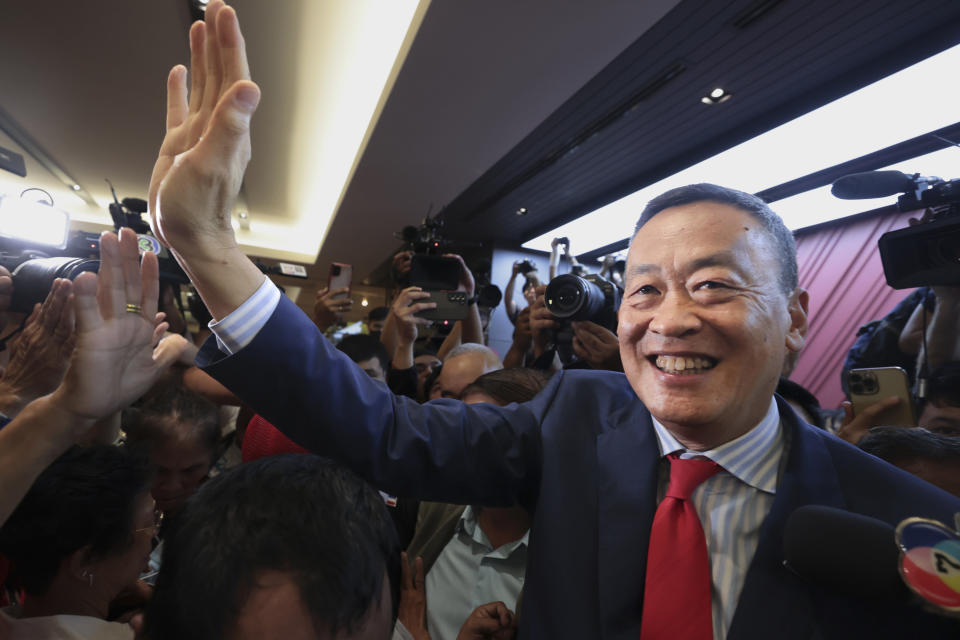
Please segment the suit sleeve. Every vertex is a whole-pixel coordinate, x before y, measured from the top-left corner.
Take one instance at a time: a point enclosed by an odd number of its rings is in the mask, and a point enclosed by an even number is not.
[[[560,385],[560,375],[533,402],[505,407],[489,405],[466,405],[458,401],[440,400],[421,405],[409,398],[395,396],[384,384],[371,380],[364,372],[326,340],[311,321],[290,301],[283,297],[264,328],[247,346],[228,357],[209,339],[196,359],[200,366],[297,443],[315,453],[341,461],[381,489],[400,496],[463,504],[508,505],[518,503],[532,509],[538,493],[542,454],[540,424]]]

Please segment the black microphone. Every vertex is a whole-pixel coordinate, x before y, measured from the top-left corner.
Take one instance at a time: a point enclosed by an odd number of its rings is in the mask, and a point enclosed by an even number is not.
[[[785,565],[802,578],[814,584],[832,588],[846,595],[878,601],[909,602],[910,593],[898,573],[899,549],[895,541],[894,528],[885,522],[866,516],[822,505],[807,505],[797,509],[788,517],[784,537]]]
[[[916,179],[899,171],[889,170],[885,171],[872,171],[847,175],[837,179],[832,185],[831,192],[834,196],[843,199],[866,199],[877,198],[915,191],[917,187],[917,181],[926,182],[931,179],[920,177]]]

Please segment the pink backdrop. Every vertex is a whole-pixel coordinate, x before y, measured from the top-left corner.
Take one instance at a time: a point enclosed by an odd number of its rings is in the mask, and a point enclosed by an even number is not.
[[[840,383],[840,375],[842,364],[860,326],[885,315],[912,290],[893,290],[885,283],[877,243],[878,238],[885,232],[907,226],[908,218],[917,214],[893,211],[875,214],[797,235],[799,271],[799,284],[810,292],[810,325],[806,344],[791,378],[811,391],[825,408],[836,408],[844,398]]]

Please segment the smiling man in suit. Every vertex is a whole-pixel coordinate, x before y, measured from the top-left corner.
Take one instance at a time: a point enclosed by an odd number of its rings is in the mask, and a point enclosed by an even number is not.
[[[299,444],[342,460],[383,490],[433,501],[498,506],[520,503],[534,515],[520,635],[525,638],[764,638],[897,637],[920,630],[937,633],[939,621],[919,612],[806,583],[783,567],[783,534],[789,514],[804,504],[825,504],[895,523],[911,514],[950,520],[960,501],[806,424],[773,394],[785,356],[802,348],[807,324],[807,294],[798,287],[794,238],[767,205],[752,195],[711,185],[684,187],[654,199],[642,214],[628,256],[619,335],[624,372],[562,371],[532,402],[504,407],[442,400],[420,405],[371,382],[325,340],[309,319],[279,293],[238,248],[228,216],[250,154],[249,122],[261,94],[249,78],[236,14],[216,0],[207,9],[206,36],[191,37],[193,87],[188,100],[185,68],[176,66],[169,76],[168,129],[151,183],[150,199],[154,228],[187,271],[215,319],[215,335],[198,354],[198,363]]]

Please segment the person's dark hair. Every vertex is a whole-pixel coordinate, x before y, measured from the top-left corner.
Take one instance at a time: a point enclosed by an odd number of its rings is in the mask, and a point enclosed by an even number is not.
[[[400,550],[396,532],[380,494],[347,469],[329,460],[311,455],[286,454],[265,458],[239,466],[207,482],[184,507],[165,540],[163,563],[145,617],[145,636],[153,640],[192,639],[215,640],[226,636],[262,571],[287,572],[298,588],[316,630],[353,632],[380,601],[385,575],[389,581],[393,619],[397,617],[400,583]]]
[[[800,406],[812,418],[814,426],[824,428],[821,404],[811,392],[801,385],[787,378],[781,377],[778,382],[775,392],[788,401],[793,402]]]
[[[917,416],[921,414],[926,407],[927,402],[939,407],[960,407],[960,362],[949,362],[935,368],[930,374],[927,380],[926,397],[917,400]]]
[[[414,358],[423,356],[428,355],[436,357],[437,355],[437,350],[430,346],[423,344],[424,345],[417,344],[419,345],[415,345],[414,352]]]
[[[441,362],[441,365],[435,368],[432,373],[428,375],[424,382],[424,400],[429,400],[429,397],[431,389],[439,377],[442,371],[443,364]]]
[[[365,361],[373,358],[377,358],[384,372],[388,371],[388,366],[390,359],[386,348],[379,339],[370,335],[359,334],[344,336],[336,347],[348,356],[352,361],[357,362]]]
[[[78,550],[88,546],[93,560],[124,552],[133,541],[136,498],[148,492],[151,479],[146,459],[126,449],[108,445],[95,445],[87,447],[74,447],[59,457],[40,474],[20,503],[0,530],[0,552],[10,560],[12,568],[9,578],[10,584],[20,586],[30,595],[42,595],[48,590],[63,561]]]
[[[370,310],[368,314],[368,322],[380,321],[385,320],[389,312],[389,307],[383,306],[378,306]]]
[[[652,199],[642,212],[635,229],[635,233],[657,214],[666,209],[693,203],[707,201],[732,206],[745,211],[760,222],[773,241],[780,260],[781,267],[779,277],[781,287],[788,295],[794,291],[798,284],[798,271],[795,238],[780,218],[761,198],[745,192],[707,183],[700,183],[676,188],[668,191]]]
[[[960,464],[960,438],[937,434],[921,428],[887,427],[874,427],[859,441],[858,446],[863,450],[890,463],[898,466],[916,460],[932,460]]]
[[[465,398],[471,394],[480,393],[489,396],[502,405],[513,403],[525,402],[533,399],[546,385],[551,377],[542,371],[526,368],[510,368],[489,372],[479,377],[462,391],[461,397]]]
[[[211,464],[218,451],[220,439],[219,411],[217,405],[184,386],[178,380],[170,379],[157,385],[134,406],[123,411],[122,422],[128,445],[148,449],[168,441],[186,436],[192,437],[211,453]]]

